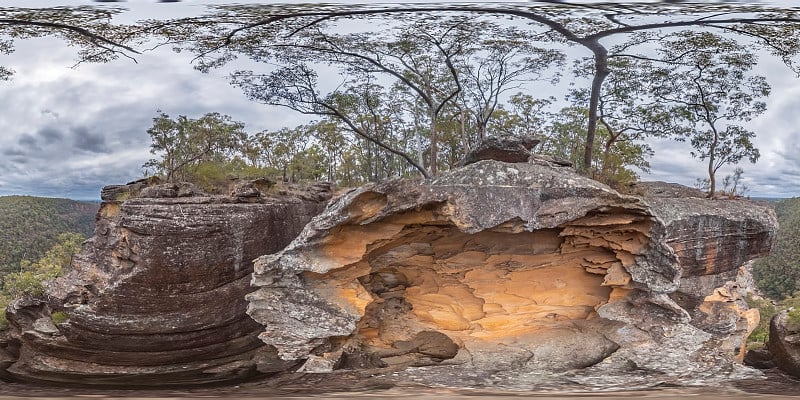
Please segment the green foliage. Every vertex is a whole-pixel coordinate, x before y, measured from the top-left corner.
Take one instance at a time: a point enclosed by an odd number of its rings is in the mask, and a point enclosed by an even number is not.
[[[771,318],[777,313],[777,309],[774,303],[768,299],[752,297],[754,296],[748,294],[746,300],[748,307],[758,309],[760,316],[760,320],[758,325],[749,336],[748,341],[752,342],[765,343],[767,342],[769,334],[769,326]]]
[[[21,263],[21,271],[8,274],[3,279],[2,291],[0,291],[0,329],[4,329],[8,325],[5,316],[5,309],[12,300],[28,296],[36,297],[44,294],[46,282],[56,278],[69,268],[73,255],[79,251],[84,238],[81,234],[68,232],[58,235],[58,242],[54,245],[35,263],[25,259]],[[53,314],[54,321],[61,317]]]
[[[637,180],[638,176],[632,168],[647,170],[649,166],[646,159],[652,152],[649,146],[640,141],[630,140],[614,140],[609,130],[601,126],[597,131],[594,142],[605,151],[593,153],[592,172],[596,179],[613,187],[620,187]],[[575,165],[579,165],[583,159],[585,144],[585,138],[583,134],[586,129],[588,111],[585,107],[571,106],[563,109],[554,116],[554,122],[547,128],[545,140],[538,152],[570,161]]]
[[[194,175],[198,169],[210,163],[224,162],[240,151],[247,136],[242,123],[233,121],[231,117],[217,113],[209,113],[197,119],[192,119],[182,115],[173,120],[168,114],[160,112],[158,116],[153,119],[153,125],[147,132],[151,138],[151,153],[161,158],[148,160],[142,167],[154,169],[156,173],[164,175],[167,181],[171,182],[184,181],[193,181]],[[214,172],[206,169],[204,173],[208,174],[210,179],[214,179]]]
[[[0,291],[0,330],[7,328],[8,324],[6,317],[6,310],[12,299]]]
[[[688,128],[688,138],[693,148],[691,156],[707,162],[709,181],[709,197],[716,193],[716,173],[724,164],[736,164],[743,160],[755,163],[761,155],[753,142],[756,134],[735,123],[748,121],[766,111],[766,103],[760,100],[770,95],[771,88],[765,77],[751,73],[758,60],[752,49],[732,39],[707,32],[681,31],[662,39],[659,51],[665,62],[651,73],[653,95],[659,100],[675,106],[670,114]]]
[[[65,312],[60,311],[56,311],[51,314],[51,319],[54,325],[58,325],[63,323],[69,320],[69,315]]]
[[[24,260],[20,263],[21,271],[5,275],[3,282],[3,292],[12,298],[19,298],[27,296],[41,296],[44,292],[44,283],[57,277],[65,270],[69,268],[72,256],[79,251],[84,238],[81,234],[71,233],[64,233],[58,236],[58,242],[36,262]]]
[[[769,297],[776,300],[781,300],[800,290],[800,198],[790,198],[777,203],[775,207],[780,226],[775,246],[769,256],[756,261],[753,268],[753,275],[760,290]]]
[[[99,205],[95,203],[74,201],[65,199],[41,198],[26,196],[7,196],[0,198],[0,281],[5,274],[20,271],[20,263],[23,259],[36,260],[43,256],[47,250],[57,242],[60,234],[67,232],[76,232],[86,236],[91,236],[94,228],[94,221]]]

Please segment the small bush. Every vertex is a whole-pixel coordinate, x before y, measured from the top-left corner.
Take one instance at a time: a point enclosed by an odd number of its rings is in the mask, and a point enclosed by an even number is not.
[[[8,322],[6,318],[6,309],[9,304],[11,300],[9,297],[5,296],[0,292],[0,330],[5,330],[8,326]]]
[[[60,311],[56,311],[51,314],[51,319],[54,325],[58,325],[63,323],[69,320],[69,315],[65,312]]]
[[[746,301],[750,308],[754,308],[759,310],[760,318],[760,322],[748,338],[748,342],[757,342],[762,344],[768,342],[769,332],[769,324],[772,317],[777,313],[777,309],[774,303],[767,299],[755,297],[748,294]]]
[[[787,329],[791,332],[800,332],[800,309],[792,309],[788,311],[787,325]]]
[[[795,292],[793,295],[786,298],[781,302],[782,309],[788,309],[787,328],[790,332],[800,332],[800,292]]]
[[[19,298],[27,296],[35,297],[40,296],[44,293],[44,288],[42,284],[44,278],[32,271],[21,271],[4,276],[5,283],[3,288],[6,293],[13,298]]]

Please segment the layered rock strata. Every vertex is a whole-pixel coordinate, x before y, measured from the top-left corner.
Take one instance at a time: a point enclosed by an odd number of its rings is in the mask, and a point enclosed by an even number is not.
[[[8,316],[13,328],[3,353],[5,360],[2,376],[9,380],[100,385],[157,385],[210,383],[242,379],[259,374],[255,366],[269,360],[274,369],[285,370],[294,363],[279,361],[273,349],[256,338],[263,327],[246,315],[245,295],[251,291],[252,260],[261,255],[280,250],[296,236],[307,222],[322,209],[331,192],[324,185],[292,194],[269,196],[249,190],[246,196],[207,196],[191,185],[150,185],[146,182],[136,182],[129,185],[108,187],[103,190],[104,201],[97,216],[95,236],[85,242],[81,253],[73,260],[72,270],[49,286],[46,299],[23,299],[11,305]]]
[[[494,381],[527,379],[535,372],[584,371],[570,379],[589,378],[594,384],[612,376],[658,376],[659,381],[686,375],[722,378],[735,376],[744,338],[757,322],[757,312],[745,310],[736,277],[743,262],[768,253],[778,227],[772,209],[746,201],[675,198],[651,187],[639,196],[627,196],[555,164],[535,159],[528,163],[479,161],[430,181],[394,181],[353,190],[335,201],[284,250],[257,259],[253,280],[255,292],[248,294],[248,313],[264,327],[259,337],[283,360],[302,362],[301,372],[328,372],[338,369],[397,371],[416,366],[449,366],[414,377],[415,381],[434,382],[449,370],[485,382],[486,376],[474,371],[490,371]]]

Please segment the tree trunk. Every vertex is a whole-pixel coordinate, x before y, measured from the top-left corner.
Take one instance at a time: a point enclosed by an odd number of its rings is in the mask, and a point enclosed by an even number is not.
[[[460,121],[461,137],[464,148],[464,154],[471,152],[471,147],[468,139],[466,133],[466,117],[463,108],[460,112]]]
[[[708,198],[714,198],[716,193],[716,188],[715,173],[716,171],[714,167],[715,161],[715,154],[719,139],[717,131],[712,126],[713,136],[714,134],[714,139],[710,148],[708,169],[709,175],[709,191]]]
[[[715,174],[713,168],[714,157],[712,156],[713,157],[709,157],[709,164],[708,168],[709,174],[709,189],[708,198],[714,198],[716,190]]]
[[[582,170],[588,173],[591,169],[591,165],[593,157],[593,150],[594,142],[598,121],[598,113],[599,101],[604,80],[610,73],[608,66],[608,50],[595,40],[589,43],[583,44],[594,52],[595,70],[590,93],[588,122],[583,161]]]
[[[603,157],[603,164],[601,167],[600,178],[602,182],[609,183],[609,166],[611,153],[611,149],[613,145],[614,141],[610,140],[605,143]]]
[[[432,114],[431,116],[430,133],[431,146],[429,171],[431,176],[434,177],[438,175],[437,161],[438,155],[438,145],[436,116]]]

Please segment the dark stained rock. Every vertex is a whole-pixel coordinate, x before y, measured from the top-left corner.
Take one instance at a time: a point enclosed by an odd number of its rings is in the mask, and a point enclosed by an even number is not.
[[[267,194],[268,190],[275,185],[276,182],[266,178],[260,178],[256,179],[239,180],[234,184],[229,196],[233,197],[246,198],[261,197]]]
[[[324,205],[325,196],[319,187],[308,194],[316,200],[303,200],[293,196],[261,197],[255,202],[242,203],[231,197],[182,197],[199,193],[193,186],[182,184],[167,184],[142,187],[137,183],[115,193],[139,193],[125,201],[105,201],[98,212],[95,235],[85,243],[82,252],[75,257],[70,271],[49,286],[46,300],[25,299],[14,302],[8,314],[12,327],[7,343],[18,346],[18,352],[0,351],[0,365],[6,378],[23,381],[96,385],[170,385],[201,384],[246,379],[260,374],[290,369],[296,362],[280,362],[275,351],[256,338],[262,327],[245,314],[254,257],[282,249]],[[50,315],[57,311],[66,313],[68,320],[56,326]]]
[[[101,193],[101,200],[108,202],[120,202],[133,197],[137,197],[141,191],[143,189],[153,184],[161,184],[160,179],[156,177],[151,177],[149,178],[145,178],[122,185],[109,185],[102,188]]]
[[[772,360],[778,368],[791,375],[800,378],[800,326],[793,326],[789,322],[789,310],[785,310],[773,316],[770,322],[770,329],[768,347]]]
[[[182,182],[178,183],[170,183],[153,185],[142,188],[136,197],[147,198],[167,198],[190,197],[208,196],[208,194],[194,184],[186,182]]]
[[[776,366],[771,354],[767,348],[761,349],[748,350],[743,361],[745,365],[750,366],[754,368],[761,369],[768,369],[775,368]]]
[[[400,180],[362,187],[344,194],[308,224],[302,233],[282,251],[257,259],[252,284],[258,289],[248,295],[248,314],[264,326],[259,338],[274,347],[282,360],[303,362],[302,371],[326,372],[343,363],[368,369],[382,367],[375,356],[395,371],[420,361],[409,345],[425,331],[445,336],[459,348],[452,359],[437,361],[463,380],[491,376],[495,385],[529,384],[537,379],[553,379],[569,370],[569,381],[588,381],[595,387],[644,380],[681,382],[691,370],[691,379],[719,381],[748,375],[749,371],[738,364],[745,337],[758,321],[758,313],[743,304],[737,273],[744,262],[769,251],[778,225],[771,208],[741,200],[723,201],[677,197],[666,191],[640,197],[625,195],[550,162],[510,163],[482,160],[426,181]],[[409,370],[398,375],[412,377],[415,382],[434,382],[438,373],[416,374]]]
[[[468,165],[483,160],[493,160],[514,163],[526,163],[531,155],[531,149],[540,143],[540,139],[529,137],[488,137],[481,142],[477,147],[466,155],[464,160],[459,164]]]
[[[703,198],[665,197],[646,197],[646,200],[665,222],[668,236],[667,241],[674,250],[683,267],[682,278],[686,278],[733,273],[748,260],[762,257],[768,254],[776,237],[776,230],[770,229],[776,219],[774,211],[771,207],[746,200],[738,199],[712,200]]]

